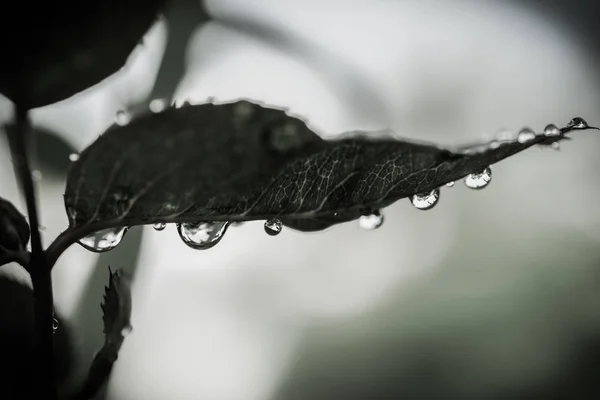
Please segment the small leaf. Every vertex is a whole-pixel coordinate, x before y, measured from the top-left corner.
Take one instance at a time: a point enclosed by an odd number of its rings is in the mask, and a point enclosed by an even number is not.
[[[30,234],[30,230],[29,225],[24,216],[16,209],[12,203],[0,197],[0,265],[13,261],[19,261],[23,258]]]
[[[10,11],[11,24],[0,23],[0,37],[5,39],[4,57],[0,67],[0,92],[24,108],[35,108],[65,99],[98,83],[119,70],[135,47],[156,20],[167,0],[149,0],[142,3],[130,0],[102,0],[94,1],[64,0],[58,7],[56,2],[16,3]]]
[[[564,135],[571,128],[564,128],[558,136],[548,138],[541,134],[524,144],[516,140],[474,145],[452,150],[425,143],[420,143],[389,137],[370,137],[361,133],[349,134],[338,140],[325,141],[309,129],[304,122],[283,112],[244,101],[219,105],[206,104],[170,109],[159,114],[144,116],[123,127],[112,127],[82,154],[69,173],[65,198],[71,229],[86,233],[113,226],[127,226],[157,222],[236,221],[277,218],[288,226],[304,231],[322,230],[335,224],[356,219],[367,210],[378,210],[402,198],[429,192],[487,167],[536,144],[548,144],[565,139]]]
[[[71,396],[71,400],[85,400],[93,398],[107,381],[113,366],[118,357],[118,353],[124,340],[125,333],[131,331],[130,319],[131,315],[131,278],[118,270],[113,273],[109,267],[109,283],[105,291],[104,300],[101,306],[103,313],[103,319],[105,339],[104,345],[95,355],[87,376],[82,386],[75,395]]]
[[[108,285],[105,289],[104,300],[101,306],[103,313],[103,331],[105,335],[105,343],[118,343],[119,348],[123,340],[125,331],[131,330],[130,320],[131,312],[131,296],[130,292],[131,286],[131,280],[129,276],[123,275],[119,269],[113,273],[109,267],[109,272],[110,276]]]

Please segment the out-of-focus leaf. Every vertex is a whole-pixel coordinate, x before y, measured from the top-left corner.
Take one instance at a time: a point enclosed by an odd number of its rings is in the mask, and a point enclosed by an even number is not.
[[[98,83],[119,70],[125,63],[131,52],[156,20],[158,15],[169,0],[149,0],[142,2],[127,0],[102,0],[92,1],[67,0],[60,2],[12,2],[10,8],[3,11],[3,20],[0,24],[0,37],[4,39],[3,56],[0,65],[0,92],[24,108],[35,108],[65,99]]]
[[[25,249],[30,237],[30,228],[28,223],[24,216],[17,210],[11,202],[0,197],[0,265],[13,261],[18,261],[25,252]]]
[[[453,150],[426,143],[418,143],[391,137],[374,137],[358,133],[344,135],[340,140],[325,141],[308,128],[304,122],[279,110],[268,108],[245,101],[230,104],[185,106],[140,118],[123,127],[112,127],[84,152],[69,172],[65,200],[71,228],[85,234],[110,227],[166,222],[217,221],[237,221],[278,218],[287,225],[303,231],[321,230],[338,223],[356,219],[362,214],[385,207],[399,199],[431,191],[447,183],[481,171],[490,165],[537,144],[547,145],[565,139],[564,134],[577,127],[567,126],[555,136],[535,135],[524,143],[514,140],[470,146]]]

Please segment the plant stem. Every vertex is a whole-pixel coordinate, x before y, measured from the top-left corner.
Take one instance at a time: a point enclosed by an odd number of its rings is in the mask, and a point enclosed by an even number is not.
[[[40,394],[39,398],[53,400],[57,399],[54,375],[53,310],[53,298],[51,272],[42,245],[39,228],[35,190],[31,173],[26,146],[29,124],[27,110],[16,104],[16,129],[8,130],[8,139],[10,144],[14,168],[25,197],[31,232],[31,258],[29,271],[31,276],[34,294],[34,330],[36,357],[34,364],[35,374],[33,383]]]

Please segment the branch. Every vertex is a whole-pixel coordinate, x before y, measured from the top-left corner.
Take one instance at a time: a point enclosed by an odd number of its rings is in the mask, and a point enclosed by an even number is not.
[[[14,169],[25,197],[31,230],[31,254],[29,268],[34,290],[35,333],[36,337],[36,381],[37,389],[43,394],[43,398],[52,400],[56,398],[56,391],[54,375],[53,338],[53,299],[50,269],[43,249],[39,229],[39,221],[37,211],[36,196],[26,146],[29,127],[28,113],[17,101],[16,108],[16,129],[7,131],[13,162]]]

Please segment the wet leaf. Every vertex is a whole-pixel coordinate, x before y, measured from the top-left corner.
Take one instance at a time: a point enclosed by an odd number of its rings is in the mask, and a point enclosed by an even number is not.
[[[3,50],[3,61],[0,65],[0,92],[23,107],[33,108],[63,100],[98,83],[119,70],[125,63],[130,54],[156,20],[168,0],[151,0],[140,3],[130,0],[105,0],[91,1],[67,0],[59,4],[55,2],[38,2],[34,6],[28,2],[14,3],[6,17],[12,22],[0,24],[0,37],[4,38],[6,46]]]
[[[338,223],[353,220],[405,197],[427,192],[485,168],[534,145],[547,145],[565,139],[564,134],[574,128],[563,128],[559,136],[547,137],[540,134],[525,144],[516,140],[467,146],[453,150],[387,136],[374,137],[358,133],[345,135],[339,140],[325,141],[308,128],[304,122],[281,111],[244,101],[220,105],[206,104],[170,109],[159,114],[142,117],[123,127],[112,127],[84,152],[69,172],[65,200],[71,228],[86,233],[112,226],[127,226],[157,222],[212,221],[224,220],[237,221],[278,218],[288,226],[303,231],[321,230]]]
[[[15,261],[20,258],[19,254],[24,253],[30,236],[30,228],[28,223],[24,216],[16,209],[12,203],[0,197],[0,265],[4,264],[11,261]]]

